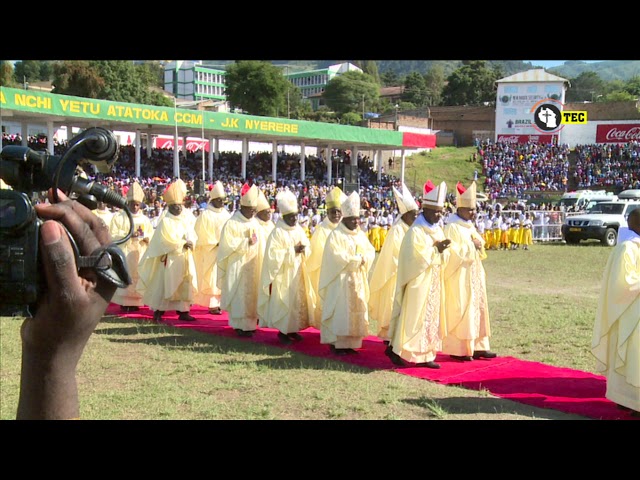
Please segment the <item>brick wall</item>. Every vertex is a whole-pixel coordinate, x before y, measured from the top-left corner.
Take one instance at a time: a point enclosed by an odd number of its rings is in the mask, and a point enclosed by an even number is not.
[[[398,125],[408,126],[453,132],[453,140],[447,135],[441,137],[448,145],[453,144],[461,147],[473,145],[475,131],[488,131],[495,132],[495,106],[452,106],[430,107],[418,110],[398,112]],[[640,120],[640,102],[634,101],[624,102],[590,103],[569,103],[564,106],[565,110],[582,110],[587,111],[588,121],[623,120]],[[368,120],[366,125],[370,128],[378,128],[395,130],[395,112],[390,114],[381,116],[377,119]]]

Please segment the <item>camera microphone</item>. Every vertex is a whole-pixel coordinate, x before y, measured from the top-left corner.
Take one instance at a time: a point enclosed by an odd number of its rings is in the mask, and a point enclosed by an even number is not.
[[[118,147],[117,139],[112,132],[100,127],[93,127],[85,130],[78,135],[70,143],[74,145],[82,142],[82,157],[93,164],[100,173],[109,173],[113,165],[117,159]]]
[[[78,176],[75,176],[71,186],[71,191],[83,195],[87,195],[95,197],[96,200],[115,207],[122,208],[127,208],[127,200],[125,198],[101,183]],[[97,207],[89,203],[84,205],[91,209],[95,209]]]

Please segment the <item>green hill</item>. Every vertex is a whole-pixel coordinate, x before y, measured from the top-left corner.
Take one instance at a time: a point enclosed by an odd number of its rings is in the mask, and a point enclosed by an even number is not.
[[[424,184],[430,179],[435,185],[445,181],[450,192],[459,180],[466,186],[474,179],[474,172],[478,170],[478,191],[482,191],[484,179],[481,175],[481,165],[477,162],[472,162],[471,159],[476,147],[438,147],[429,152],[416,153],[405,158],[405,171],[404,182],[413,193],[420,193]],[[398,163],[386,173],[399,177],[401,176],[401,165]]]

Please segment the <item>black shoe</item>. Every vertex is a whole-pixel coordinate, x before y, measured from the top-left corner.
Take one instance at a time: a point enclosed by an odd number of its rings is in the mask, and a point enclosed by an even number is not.
[[[131,311],[128,309],[131,307],[127,306],[121,306],[121,309],[120,307],[121,312],[127,312]]]
[[[299,333],[295,332],[293,333],[286,334],[290,339],[294,341],[299,342],[303,340],[303,338]]]
[[[474,359],[470,356],[464,356],[450,355],[450,358],[460,361],[471,361]]]
[[[177,312],[179,313],[178,320],[183,321],[191,322],[192,321],[197,321],[197,319],[189,314],[189,312]]]
[[[399,366],[406,366],[405,362],[404,361],[399,355],[394,352],[391,346],[389,346],[385,351],[385,353],[390,359],[393,364]]]
[[[235,333],[236,332],[238,336],[243,337],[252,337],[254,333],[254,331],[247,331],[239,329],[235,329]]]
[[[348,354],[356,354],[360,353],[356,350],[352,348],[346,348],[348,349],[344,349],[346,350]]]
[[[334,346],[333,353],[336,355],[342,356],[347,355],[351,352],[347,351],[350,349],[342,348],[335,348]]]
[[[390,341],[388,340],[384,340],[383,343],[388,346],[390,343]]]
[[[286,345],[288,345],[292,343],[292,340],[288,335],[281,332],[278,332],[278,338],[280,342]]]
[[[161,322],[162,320],[162,318],[165,312],[163,311],[157,310],[154,312],[153,321],[156,322]]]
[[[441,368],[440,364],[437,363],[433,361],[429,361],[429,362],[416,363],[416,367],[421,367],[428,368],[437,369]]]
[[[220,315],[222,314],[222,310],[218,307],[216,308],[209,308],[209,313],[215,315]]]
[[[140,309],[140,307],[136,306],[129,306],[128,309],[129,307],[129,312],[133,312],[141,310]]]
[[[482,351],[475,351],[473,355],[474,360],[475,359],[486,358],[488,359],[497,357],[497,354],[493,352],[489,351],[484,351],[480,350]]]

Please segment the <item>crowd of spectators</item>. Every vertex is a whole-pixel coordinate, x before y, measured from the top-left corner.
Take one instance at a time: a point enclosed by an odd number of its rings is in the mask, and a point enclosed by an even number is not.
[[[482,172],[485,177],[484,191],[488,198],[494,200],[498,198],[526,198],[526,192],[566,192],[569,175],[569,155],[570,149],[568,145],[544,144],[536,142],[529,142],[521,144],[502,142],[490,143],[484,142],[477,146],[479,160],[482,165]]]
[[[623,144],[601,144],[577,145],[575,149],[577,155],[574,176],[577,187],[583,189],[612,188],[615,193],[627,189],[640,189],[640,142],[634,141]]]
[[[482,164],[482,172],[485,177],[484,191],[490,199],[505,198],[525,198],[532,192],[565,192],[572,185],[574,189],[609,189],[616,193],[623,190],[640,188],[640,142],[632,141],[627,143],[578,145],[574,148],[575,162],[571,165],[569,145],[544,144],[531,142],[522,144],[505,143],[501,142],[493,143],[486,142],[477,145],[477,154],[472,157]]]

